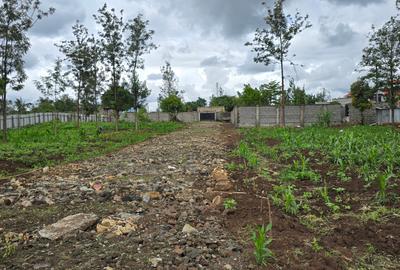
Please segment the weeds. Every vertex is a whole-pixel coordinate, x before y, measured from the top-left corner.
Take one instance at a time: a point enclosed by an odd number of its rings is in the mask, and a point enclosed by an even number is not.
[[[272,227],[272,223],[267,226],[261,226],[252,232],[251,240],[252,240],[255,249],[254,253],[256,260],[257,264],[265,266],[267,264],[267,260],[272,257],[273,257],[273,253],[272,252],[269,248],[269,246],[272,242],[272,238],[267,236],[267,233],[271,231]]]
[[[284,185],[280,185],[282,186],[275,186],[274,188],[274,192],[272,196],[272,199],[274,204],[279,206],[283,206],[284,209],[286,213],[293,215],[297,215],[299,211],[299,205],[297,202],[295,195],[293,194],[293,190],[294,186],[290,185],[286,186]]]
[[[236,209],[237,203],[234,199],[230,198],[228,199],[226,199],[223,204],[225,209],[230,210]]]

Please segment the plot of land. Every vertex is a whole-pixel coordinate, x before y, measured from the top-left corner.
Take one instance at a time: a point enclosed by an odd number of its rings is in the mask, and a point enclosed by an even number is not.
[[[400,247],[399,174],[400,157],[397,143],[400,138],[399,132],[391,128],[377,127],[287,129],[246,129],[238,131],[229,125],[217,123],[197,123],[166,135],[156,137],[97,158],[53,167],[48,171],[35,173],[0,182],[0,268],[5,269],[293,269],[397,269],[400,262]],[[272,230],[267,234],[273,240],[269,248],[274,253],[265,266],[258,266],[253,255],[254,248],[250,238],[251,232],[259,225],[272,223]],[[234,209],[224,209],[230,201]]]

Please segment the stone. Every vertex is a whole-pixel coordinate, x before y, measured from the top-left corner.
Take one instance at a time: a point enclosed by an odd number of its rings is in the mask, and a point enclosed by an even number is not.
[[[230,264],[226,264],[225,266],[224,264],[224,269],[227,270],[232,270],[233,269],[231,265]]]
[[[79,214],[68,216],[62,219],[55,223],[50,225],[39,231],[39,235],[43,238],[52,240],[56,240],[61,238],[65,235],[80,230],[85,230],[95,224],[98,220],[97,215],[93,214],[89,214],[79,213]]]
[[[24,200],[20,202],[21,206],[25,208],[31,207],[32,206],[32,202],[29,200]]]
[[[103,189],[103,185],[99,182],[95,182],[92,186],[92,189],[96,191],[97,192],[98,192]]]
[[[223,200],[222,196],[219,195],[215,197],[212,201],[212,207],[218,207],[222,205],[223,204]]]
[[[140,218],[139,216],[132,214],[123,212],[118,214],[118,215],[105,218],[96,226],[96,230],[98,234],[109,233],[110,238],[114,236],[118,236],[125,235],[137,230],[138,226],[136,223]]]
[[[211,175],[213,179],[217,182],[224,182],[229,181],[229,177],[227,171],[220,167],[218,167],[214,169]]]
[[[220,191],[228,191],[232,189],[233,188],[233,184],[229,181],[220,181],[222,182],[217,182],[215,186],[215,190]]]
[[[189,224],[185,224],[182,230],[183,233],[185,233],[189,234],[198,232],[198,230],[190,225]]]
[[[148,262],[150,262],[152,267],[155,268],[157,268],[158,264],[162,262],[162,259],[160,258],[152,258],[148,260],[150,261]]]
[[[154,191],[152,192],[148,192],[144,194],[142,198],[143,200],[143,202],[148,203],[153,200],[157,200],[161,199],[161,195],[160,192],[156,192]]]
[[[44,167],[42,171],[44,172],[42,173],[48,173],[50,169],[47,165],[46,167]]]
[[[174,250],[174,253],[180,256],[182,256],[185,252],[181,247],[177,246],[176,246]]]

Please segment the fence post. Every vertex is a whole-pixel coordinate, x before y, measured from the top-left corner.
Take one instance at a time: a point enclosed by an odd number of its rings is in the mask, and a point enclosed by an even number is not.
[[[259,105],[257,105],[256,108],[256,127],[260,127],[260,112]]]
[[[305,105],[302,105],[300,108],[300,123],[301,127],[304,127],[305,125]]]
[[[278,107],[276,107],[276,125],[279,125],[280,123],[280,118],[279,120],[280,116],[280,108]]]

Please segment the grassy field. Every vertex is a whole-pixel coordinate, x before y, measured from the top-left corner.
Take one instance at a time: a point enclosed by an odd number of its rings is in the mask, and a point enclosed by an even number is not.
[[[0,175],[6,175],[18,173],[34,168],[57,164],[63,162],[75,161],[85,159],[103,154],[119,149],[128,145],[137,143],[158,135],[169,133],[182,127],[182,124],[169,122],[156,122],[142,124],[139,131],[135,132],[132,123],[121,122],[119,127],[121,131],[115,132],[113,123],[82,123],[80,129],[76,128],[74,123],[57,123],[55,131],[53,123],[46,123],[17,130],[9,130],[9,142],[5,144],[0,144]],[[102,132],[98,133],[98,126],[102,127]]]
[[[400,164],[400,131],[390,127],[376,127],[357,126],[340,129],[313,127],[301,129],[268,128],[241,129],[242,139],[234,154],[233,161],[227,167],[235,177],[240,191],[260,197],[266,196],[271,200],[273,225],[272,234],[274,240],[270,247],[276,256],[268,261],[273,265],[281,267],[305,266],[318,268],[328,264],[333,269],[396,269],[400,260],[400,253],[396,247],[400,244],[400,231],[398,227],[400,220],[400,192],[399,188]],[[248,205],[251,199],[238,197],[238,213],[235,219],[241,218],[255,225],[261,225],[256,218],[247,217],[243,211],[260,207],[258,199],[254,205]],[[261,204],[261,214],[265,215]],[[242,202],[243,209],[239,210]]]

